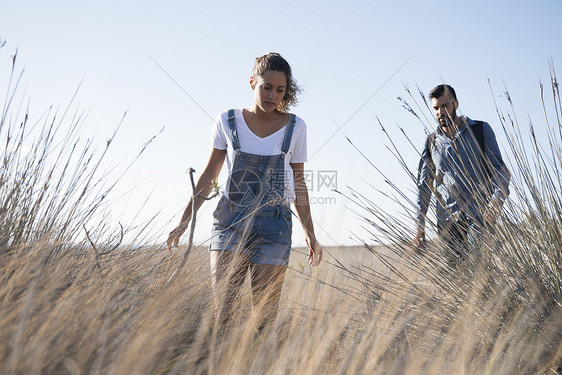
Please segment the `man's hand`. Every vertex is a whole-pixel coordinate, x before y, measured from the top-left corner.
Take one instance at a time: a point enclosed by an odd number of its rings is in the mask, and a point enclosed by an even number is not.
[[[418,229],[414,238],[414,242],[416,246],[417,246],[420,248],[425,248],[426,246],[425,231],[422,229]]]
[[[169,236],[166,243],[170,254],[171,254],[173,248],[178,246],[179,240],[182,234],[186,231],[188,224],[189,223],[180,223],[174,230],[170,232]]]
[[[483,216],[484,221],[493,224],[496,222],[500,215],[501,214],[502,204],[498,199],[492,199],[487,206]]]

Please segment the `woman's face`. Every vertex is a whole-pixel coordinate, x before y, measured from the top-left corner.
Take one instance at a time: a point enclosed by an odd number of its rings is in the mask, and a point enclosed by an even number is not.
[[[252,77],[251,82],[252,89],[254,90],[254,105],[260,110],[267,113],[275,111],[279,106],[285,95],[287,83],[286,75],[284,72],[272,70],[267,70],[260,76]]]

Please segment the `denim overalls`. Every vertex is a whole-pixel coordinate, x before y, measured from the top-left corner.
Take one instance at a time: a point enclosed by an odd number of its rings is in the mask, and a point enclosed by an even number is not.
[[[284,198],[285,175],[291,171],[285,171],[285,158],[289,148],[295,123],[295,115],[291,114],[286,129],[281,154],[268,156],[245,153],[241,151],[235,120],[234,109],[228,111],[229,133],[235,153],[231,173],[228,179],[228,196],[223,194],[214,213],[214,218],[210,250],[239,251],[249,256],[252,263],[279,265],[287,266],[291,245],[292,226],[291,213],[289,206]]]

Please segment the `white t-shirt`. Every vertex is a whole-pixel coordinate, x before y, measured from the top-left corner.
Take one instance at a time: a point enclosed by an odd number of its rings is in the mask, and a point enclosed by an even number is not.
[[[241,152],[265,156],[282,154],[281,149],[287,127],[287,124],[276,132],[264,138],[259,137],[250,130],[245,121],[241,109],[235,109],[235,119]],[[289,203],[295,201],[294,180],[292,169],[289,163],[303,163],[307,161],[306,133],[306,124],[301,118],[296,117],[291,141],[289,149],[285,158],[285,177],[284,195]],[[215,121],[212,132],[212,147],[222,150],[227,150],[227,159],[228,175],[231,175],[235,154],[230,135],[228,121],[228,110],[219,114]],[[226,186],[222,194],[228,194],[228,183]]]

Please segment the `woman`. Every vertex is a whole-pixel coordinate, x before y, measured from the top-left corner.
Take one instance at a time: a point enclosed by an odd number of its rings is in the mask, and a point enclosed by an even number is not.
[[[209,194],[226,158],[228,167],[228,181],[215,211],[210,251],[212,280],[215,291],[219,282],[226,284],[226,296],[218,301],[221,306],[217,311],[223,322],[228,320],[233,303],[248,271],[250,272],[253,308],[259,304],[265,311],[263,322],[276,316],[284,276],[290,252],[292,227],[290,203],[294,203],[298,217],[303,227],[309,251],[308,259],[311,266],[317,266],[322,260],[322,249],[316,241],[303,170],[307,155],[306,142],[306,126],[303,120],[287,112],[290,106],[296,104],[298,88],[292,76],[291,69],[286,60],[277,53],[270,53],[256,59],[250,84],[254,94],[254,104],[248,108],[225,111],[218,116],[213,128],[213,146],[206,166],[196,185],[197,192],[204,197]],[[167,243],[169,249],[175,247],[188,226],[192,211],[192,200],[186,208],[179,225],[170,233]],[[203,200],[196,200],[197,210]]]

